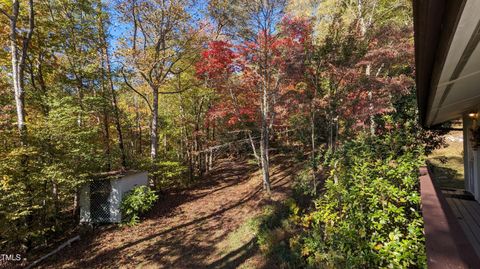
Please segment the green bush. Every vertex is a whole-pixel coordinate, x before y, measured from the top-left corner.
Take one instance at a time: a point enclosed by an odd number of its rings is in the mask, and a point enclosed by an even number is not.
[[[423,222],[420,213],[420,198],[418,188],[418,169],[421,162],[421,152],[413,148],[405,149],[389,147],[389,137],[380,138],[363,138],[345,144],[330,161],[331,172],[326,182],[324,195],[315,201],[316,207],[312,212],[291,217],[304,232],[296,235],[290,239],[290,247],[302,256],[310,267],[317,268],[422,268],[426,266],[426,260],[423,231]]]
[[[150,172],[155,182],[155,186],[158,190],[162,190],[175,187],[183,187],[187,186],[189,182],[187,182],[188,178],[186,174],[188,168],[180,162],[174,161],[160,161],[151,166]]]
[[[123,222],[129,225],[135,225],[139,223],[140,215],[146,213],[153,205],[158,198],[158,197],[149,187],[145,186],[140,186],[133,189],[122,201],[121,206]]]

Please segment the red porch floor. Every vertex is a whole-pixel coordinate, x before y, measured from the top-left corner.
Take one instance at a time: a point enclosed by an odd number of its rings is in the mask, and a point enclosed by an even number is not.
[[[422,210],[425,226],[426,245],[428,264],[428,268],[480,268],[480,261],[457,219],[442,193],[433,183],[426,167],[421,169],[420,183],[422,206]]]

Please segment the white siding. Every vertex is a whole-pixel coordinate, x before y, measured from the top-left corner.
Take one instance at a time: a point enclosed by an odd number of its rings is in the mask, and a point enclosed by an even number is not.
[[[129,191],[135,187],[138,186],[144,185],[148,185],[148,173],[146,172],[137,172],[139,173],[132,174],[121,178],[117,180],[119,182],[120,186],[119,186],[122,193]]]
[[[121,216],[121,202],[125,194],[130,191],[137,186],[140,186],[144,185],[148,186],[148,172],[139,172],[134,174],[128,175],[118,179],[112,182],[112,192],[110,200],[111,210],[111,218],[112,222],[121,222],[122,217]]]
[[[113,223],[117,223],[121,222],[121,208],[120,210],[121,203],[121,193],[119,190],[120,187],[119,180],[115,180],[111,182],[112,188],[112,190],[109,197],[110,207],[110,221]]]
[[[473,142],[471,141],[472,137],[471,133],[471,129],[476,127],[478,123],[466,115],[463,118],[463,124],[464,146],[464,168],[465,190],[473,194],[476,200],[480,202],[480,148],[476,150],[473,150]]]

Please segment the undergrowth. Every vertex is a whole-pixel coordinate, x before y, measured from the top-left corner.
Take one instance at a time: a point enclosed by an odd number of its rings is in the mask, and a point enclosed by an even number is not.
[[[345,144],[325,161],[328,172],[323,192],[315,197],[309,193],[305,195],[305,184],[296,184],[293,198],[279,205],[268,207],[263,214],[252,221],[259,248],[273,267],[280,268],[426,268],[425,240],[423,233],[423,221],[420,211],[420,201],[418,179],[418,169],[422,161],[423,153],[418,148],[395,147],[390,141],[391,137],[369,138],[364,137]],[[310,203],[305,202],[305,197],[310,197]]]

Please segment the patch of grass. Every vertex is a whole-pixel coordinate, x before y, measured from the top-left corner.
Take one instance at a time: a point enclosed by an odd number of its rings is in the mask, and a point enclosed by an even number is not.
[[[255,218],[251,218],[241,224],[239,228],[229,234],[226,240],[225,240],[217,247],[221,250],[219,254],[223,257],[216,261],[209,266],[209,268],[239,268],[246,269],[257,268],[255,257],[258,252],[257,236],[258,232],[258,225]]]
[[[463,142],[457,141],[452,141],[454,142],[449,142],[447,146],[443,148],[435,150],[427,159],[427,164],[434,177],[435,181],[439,184],[440,188],[447,188],[464,189],[464,171],[463,148]]]
[[[256,166],[258,165],[258,162],[256,158],[252,156],[252,157],[247,160],[247,164],[249,165]]]
[[[264,213],[255,219],[253,223],[254,223],[257,230],[257,240],[259,248],[266,259],[266,263],[269,267],[278,268],[300,268],[302,263],[301,258],[294,252],[290,249],[289,240],[295,232],[295,229],[289,219],[291,211],[291,207],[293,200],[289,199],[287,201],[266,207]]]
[[[228,235],[227,240],[224,241],[220,247],[222,249],[221,254],[226,254],[240,248],[255,238],[258,232],[258,226],[256,222],[256,218],[252,218],[241,224],[239,228]]]
[[[251,264],[243,264],[245,265],[241,265],[238,269],[256,269],[256,266]]]
[[[300,257],[290,250],[289,241],[293,233],[292,228],[288,219],[290,215],[289,200],[278,204],[266,206],[263,213],[246,221],[234,232],[230,233],[222,248],[222,254],[226,254],[236,250],[247,244],[253,240],[260,251],[263,267],[261,268],[288,268],[300,264]],[[257,268],[259,261],[251,261],[255,264],[247,263],[242,264],[241,268]]]

